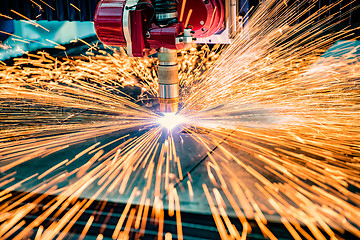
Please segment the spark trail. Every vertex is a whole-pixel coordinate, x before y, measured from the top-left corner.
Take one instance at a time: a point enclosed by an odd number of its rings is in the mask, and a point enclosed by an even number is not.
[[[0,145],[1,201],[6,203],[0,207],[0,238],[22,239],[30,237],[40,239],[64,239],[78,220],[97,198],[111,199],[115,192],[128,201],[112,234],[112,239],[140,238],[145,234],[149,216],[158,228],[158,239],[184,238],[180,209],[182,201],[192,200],[195,204],[207,201],[221,239],[246,239],[254,227],[248,222],[253,219],[265,237],[272,239],[279,237],[268,225],[268,219],[275,219],[284,225],[294,239],[340,239],[341,228],[360,238],[360,203],[359,92],[359,63],[355,47],[338,57],[319,57],[335,40],[352,34],[352,30],[346,29],[336,33],[323,33],[336,19],[336,15],[318,22],[314,21],[330,7],[325,7],[299,23],[295,7],[269,0],[258,7],[248,22],[247,27],[236,35],[234,42],[218,55],[218,51],[210,52],[205,45],[201,51],[192,50],[182,53],[180,60],[180,73],[184,106],[181,112],[182,123],[171,131],[162,122],[161,116],[144,107],[135,104],[133,99],[120,91],[118,87],[136,84],[143,90],[142,97],[156,97],[156,84],[155,61],[128,58],[118,51],[111,55],[100,51],[87,59],[56,59],[43,52],[16,60],[14,66],[1,67],[0,95],[3,109]],[[192,171],[190,175],[182,156],[187,141],[202,146],[207,157],[199,167],[205,171]],[[44,159],[57,153],[61,157],[51,168],[32,173],[20,180],[15,177],[22,164]],[[54,199],[45,205],[41,214],[31,221],[25,219],[47,195],[55,195]],[[176,232],[164,232],[164,216],[175,217],[177,225]],[[85,236],[97,216],[90,216],[81,234]],[[85,144],[82,151],[71,154],[64,154],[80,144]],[[29,192],[12,198],[13,190]],[[31,204],[22,204],[33,197],[41,192]],[[116,136],[107,142],[102,142],[103,136]],[[241,228],[235,226],[234,216],[241,222]],[[81,199],[86,192],[91,192],[91,198]],[[183,140],[180,131],[187,132],[189,136]],[[46,224],[48,217],[58,220]],[[98,240],[104,236],[99,231]],[[89,143],[94,138],[101,140]],[[98,47],[90,46],[92,51]]]

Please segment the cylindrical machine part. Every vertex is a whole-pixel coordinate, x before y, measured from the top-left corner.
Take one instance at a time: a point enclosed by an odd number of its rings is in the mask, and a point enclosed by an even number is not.
[[[177,60],[177,51],[161,47],[159,51],[159,67],[158,71],[159,77],[159,92],[160,112],[178,112],[179,94],[179,82]]]
[[[168,99],[178,98],[179,92],[179,87],[177,83],[175,84],[159,84],[159,95],[163,97],[161,98]]]
[[[178,106],[179,102],[178,98],[170,99],[165,99],[161,98],[159,99],[160,105],[160,112],[165,113],[176,113],[178,110]]]
[[[155,9],[156,15],[156,24],[161,27],[165,27],[178,22],[178,20],[177,15],[178,17],[177,8],[177,1],[175,0],[152,0],[152,3]]]
[[[102,0],[98,5],[95,13],[94,24],[97,36],[105,44],[111,46],[126,46],[126,42],[124,34],[123,21],[123,14],[127,0]]]

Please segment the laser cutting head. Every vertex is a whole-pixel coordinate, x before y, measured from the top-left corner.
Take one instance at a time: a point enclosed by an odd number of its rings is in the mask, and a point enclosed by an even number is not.
[[[177,55],[177,51],[175,50],[164,48],[160,48],[158,53],[159,61],[158,74],[159,90],[159,94],[160,112],[178,112],[179,94],[179,81],[178,72]]]
[[[158,72],[159,86],[158,93],[161,112],[177,112],[179,100],[179,83],[177,57],[177,50],[183,49],[192,45],[193,42],[202,42],[201,39],[208,43],[229,43],[233,31],[236,26],[236,0],[209,0],[205,1],[201,0],[101,0],[98,5],[95,15],[94,22],[96,32],[100,40],[107,45],[114,46],[127,47],[127,52],[130,57],[144,57],[151,50],[156,49],[159,54],[159,63]]]

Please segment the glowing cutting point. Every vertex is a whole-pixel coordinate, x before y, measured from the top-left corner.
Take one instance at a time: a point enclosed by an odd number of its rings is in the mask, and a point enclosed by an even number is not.
[[[159,118],[157,122],[162,126],[168,129],[169,130],[171,130],[185,122],[185,118],[182,116],[175,113],[163,113],[164,115],[163,117]]]

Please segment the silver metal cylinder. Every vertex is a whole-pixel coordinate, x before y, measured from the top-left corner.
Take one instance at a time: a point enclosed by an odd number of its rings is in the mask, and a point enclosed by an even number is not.
[[[171,98],[178,98],[179,96],[179,85],[177,84],[173,84],[169,85],[165,84],[159,84],[159,96],[162,98],[168,99]]]
[[[179,82],[177,60],[177,51],[165,48],[160,48],[159,53],[159,66],[158,70],[159,80],[159,92],[160,112],[178,112],[179,92]]]

